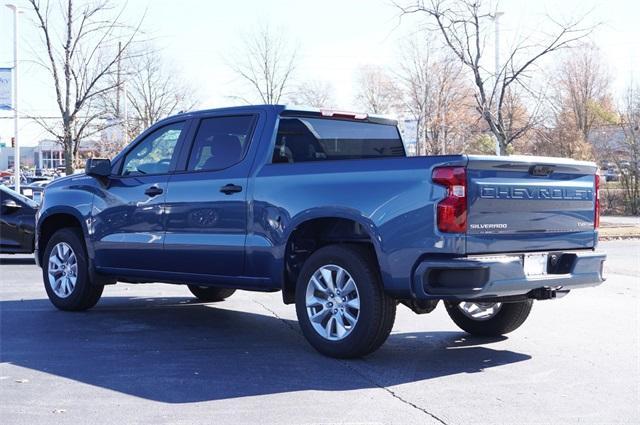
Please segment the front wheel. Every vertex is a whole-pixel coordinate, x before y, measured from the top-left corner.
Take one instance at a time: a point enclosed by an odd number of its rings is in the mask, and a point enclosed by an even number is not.
[[[58,309],[70,311],[81,311],[91,308],[99,301],[104,287],[100,285],[95,285],[90,282],[90,275],[82,233],[79,229],[71,228],[64,228],[54,233],[47,243],[42,259],[42,266],[44,285],[49,299]]]
[[[529,315],[533,304],[533,300],[526,300],[521,302],[503,303],[496,302],[494,303],[466,301],[464,302],[445,302],[447,312],[456,325],[469,334],[480,336],[499,336],[513,331],[521,326]]]
[[[304,336],[315,349],[328,356],[339,358],[350,358],[359,357],[371,353],[384,343],[392,329],[395,318],[396,302],[385,294],[374,257],[366,248],[355,245],[329,245],[316,251],[305,262],[297,281],[296,292],[296,311],[299,323]]]

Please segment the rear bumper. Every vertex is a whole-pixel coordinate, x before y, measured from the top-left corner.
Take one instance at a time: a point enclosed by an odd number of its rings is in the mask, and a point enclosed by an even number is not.
[[[584,251],[560,251],[551,253],[556,261],[549,261],[547,274],[536,276],[525,276],[523,264],[523,254],[511,254],[484,256],[473,256],[448,259],[426,260],[419,263],[413,275],[413,291],[416,299],[439,299],[464,300],[482,298],[505,297],[524,295],[536,289],[545,288],[564,291],[584,287],[596,286],[603,282],[603,264],[606,259],[606,254],[590,250]]]

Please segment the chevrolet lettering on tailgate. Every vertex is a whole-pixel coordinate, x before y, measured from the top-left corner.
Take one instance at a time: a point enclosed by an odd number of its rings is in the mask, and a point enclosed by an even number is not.
[[[580,200],[591,201],[593,198],[593,191],[590,189],[579,189],[551,187],[533,187],[498,185],[482,186],[480,193],[480,198],[491,199],[515,199],[548,200]]]

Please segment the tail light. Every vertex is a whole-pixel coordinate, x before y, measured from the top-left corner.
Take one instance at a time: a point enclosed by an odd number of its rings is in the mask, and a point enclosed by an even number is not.
[[[600,181],[600,176],[597,172],[594,177],[595,199],[594,224],[594,228],[597,229],[599,228],[600,220],[600,195],[599,191]]]
[[[437,220],[438,228],[441,232],[450,233],[465,233],[467,229],[467,209],[466,186],[466,171],[464,167],[438,167],[433,170],[432,175],[433,182],[447,188],[447,197],[438,203],[437,208]]]

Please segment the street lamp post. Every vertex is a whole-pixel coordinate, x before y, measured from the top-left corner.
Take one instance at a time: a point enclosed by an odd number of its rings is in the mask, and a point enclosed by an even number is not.
[[[498,87],[500,78],[500,70],[501,66],[500,61],[500,35],[499,18],[505,13],[496,11],[494,18],[495,28],[495,77],[496,79],[495,84],[495,88],[494,92],[496,96],[500,96],[499,95]],[[496,136],[495,141],[495,145],[496,155],[500,156],[500,144],[498,139]],[[497,104],[497,99],[494,99],[494,104],[498,105]]]
[[[14,53],[13,82],[13,97],[14,123],[14,138],[15,142],[14,151],[14,187],[16,192],[20,193],[20,182],[21,178],[20,169],[20,152],[19,129],[18,118],[19,120],[18,110],[19,106],[18,89],[19,78],[18,67],[18,21],[19,23],[18,16],[20,12],[17,6],[13,4],[5,4],[8,8],[12,9],[13,13],[14,35]]]

